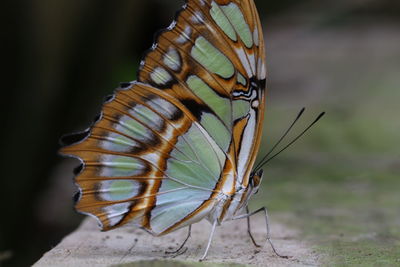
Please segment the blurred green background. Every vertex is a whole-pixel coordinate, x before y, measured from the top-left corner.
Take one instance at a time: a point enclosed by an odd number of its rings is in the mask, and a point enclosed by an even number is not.
[[[269,71],[269,93],[264,139],[261,152],[265,153],[281,135],[303,106],[309,109],[294,133],[299,132],[322,110],[328,114],[310,133],[289,150],[265,167],[266,173],[262,191],[253,202],[254,207],[267,205],[274,221],[280,221],[300,230],[304,239],[314,246],[315,250],[324,254],[323,263],[330,265],[361,265],[365,266],[400,265],[400,65],[400,2],[393,0],[340,0],[336,1],[306,0],[265,1],[257,0],[257,4],[264,25]],[[2,35],[4,72],[1,109],[2,119],[0,160],[2,174],[0,180],[2,211],[0,223],[0,266],[24,266],[33,263],[46,251],[52,248],[83,219],[72,210],[72,195],[75,189],[72,183],[72,168],[78,163],[73,160],[64,160],[57,156],[58,140],[62,134],[86,128],[99,111],[103,98],[122,82],[134,80],[137,67],[143,52],[152,45],[154,31],[169,25],[175,12],[183,3],[177,0],[4,0],[1,12],[3,31]]]

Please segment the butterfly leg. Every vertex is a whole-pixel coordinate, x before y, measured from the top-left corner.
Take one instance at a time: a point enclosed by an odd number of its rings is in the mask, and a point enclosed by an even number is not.
[[[217,219],[213,224],[212,228],[208,242],[204,255],[202,257],[199,261],[203,261],[206,257],[208,253],[208,251],[210,247],[214,234],[217,224]]]
[[[184,241],[178,249],[174,251],[167,251],[164,253],[169,254],[176,254],[180,252],[187,242],[191,235],[191,229],[192,225],[189,225],[188,230],[188,234]],[[185,250],[183,253],[184,253],[187,251]]]
[[[263,207],[259,209],[250,213],[249,213],[247,209],[247,214],[241,215],[233,218],[233,220],[241,219],[246,218],[248,219],[250,217],[261,212],[264,212],[265,216],[266,226],[267,235],[266,238],[272,249],[275,254],[279,257],[287,259],[289,258],[289,256],[285,256],[278,253],[273,244],[270,237],[269,217],[266,207]]]
[[[248,234],[251,239],[251,240],[255,247],[261,247],[261,245],[258,245],[253,236],[251,230],[250,216],[249,216],[245,219],[247,219],[247,230]],[[249,209],[247,205],[246,208],[246,213],[249,214]]]

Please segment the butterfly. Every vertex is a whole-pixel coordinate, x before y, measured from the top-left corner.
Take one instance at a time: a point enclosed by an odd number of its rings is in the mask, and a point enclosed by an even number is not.
[[[203,219],[211,222],[212,230],[205,254],[202,259],[206,257],[215,228],[224,221],[248,217],[252,214],[248,212],[247,205],[251,196],[257,192],[262,179],[262,170],[252,170],[260,145],[265,106],[266,68],[263,34],[259,17],[253,0],[188,0],[170,26],[158,34],[153,45],[141,62],[136,81],[122,84],[104,103],[100,116],[88,130],[64,138],[65,147],[60,150],[62,154],[80,159],[82,164],[75,171],[75,181],[79,191],[75,197],[77,210],[96,219],[103,230],[110,230],[130,222],[156,236],[163,235],[184,227],[191,225]]]

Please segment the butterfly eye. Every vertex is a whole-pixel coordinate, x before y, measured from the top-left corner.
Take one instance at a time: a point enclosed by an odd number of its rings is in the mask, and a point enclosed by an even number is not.
[[[255,188],[256,189],[255,194],[256,192],[257,194],[258,188],[260,185],[263,175],[263,171],[262,169],[258,171],[253,175],[251,177],[251,181],[253,188]]]
[[[261,181],[261,177],[257,175],[256,174],[253,178],[253,184],[254,188],[258,187],[259,186]]]

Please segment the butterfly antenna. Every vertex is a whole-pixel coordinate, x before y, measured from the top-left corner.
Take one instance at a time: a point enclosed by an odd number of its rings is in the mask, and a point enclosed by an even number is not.
[[[323,112],[308,126],[308,127],[295,138],[288,144],[278,152],[274,154],[274,155],[267,159],[261,164],[256,165],[259,166],[257,169],[263,168],[262,167],[280,154],[287,149],[292,145],[306,133],[326,114],[327,113]]]
[[[305,110],[304,106],[298,114],[296,118],[292,123],[290,126],[282,136],[270,150],[256,166],[254,169],[254,173],[255,172],[263,165],[262,162],[267,159],[276,148],[284,139],[287,136],[294,126],[296,124],[303,114]]]

